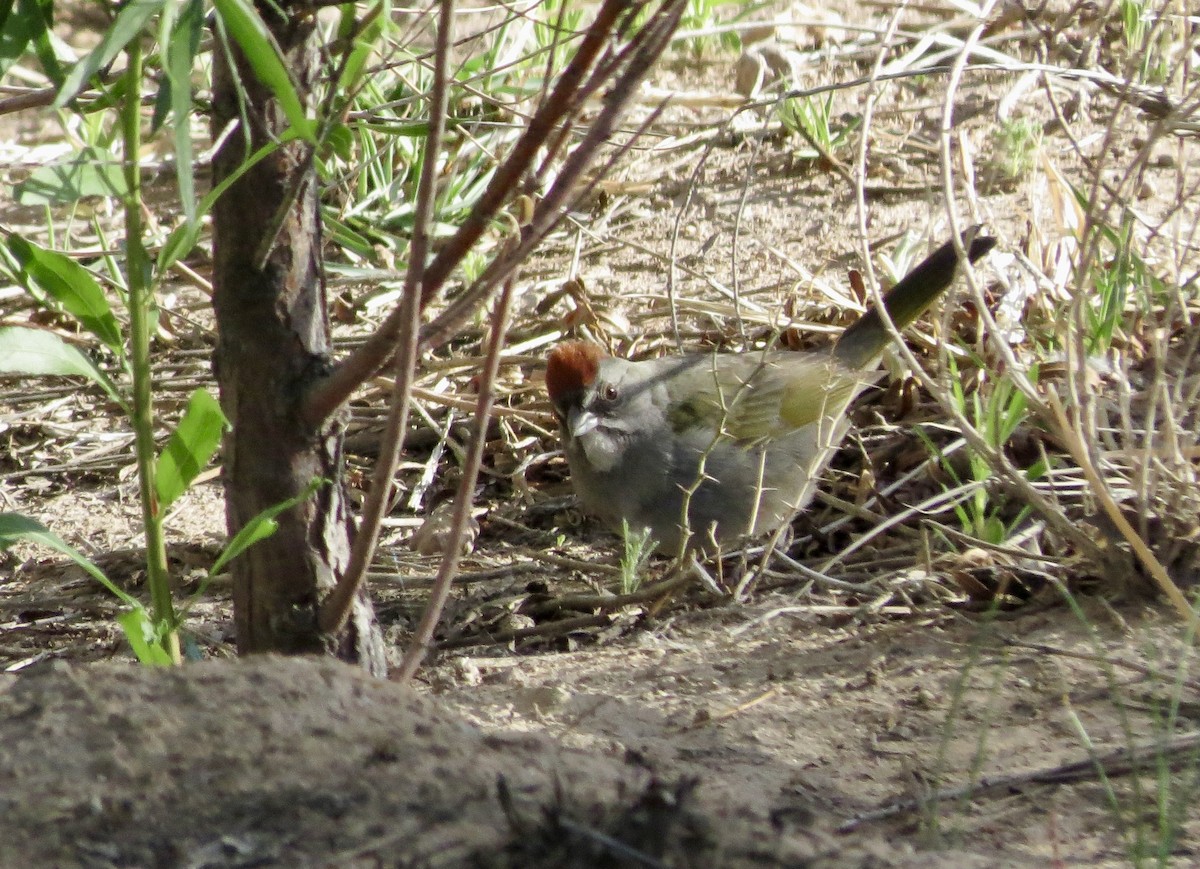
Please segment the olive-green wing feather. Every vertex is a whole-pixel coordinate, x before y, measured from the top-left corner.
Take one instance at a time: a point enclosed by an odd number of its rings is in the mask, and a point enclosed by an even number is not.
[[[687,396],[672,403],[668,420],[677,434],[697,428],[716,431],[746,445],[785,436],[819,422],[838,420],[861,386],[874,377],[862,371],[883,351],[891,336],[877,311],[871,310],[845,331],[829,354],[779,352],[715,355],[660,360],[663,375],[673,379],[672,396]],[[958,270],[958,257],[953,244],[948,242],[923,261],[885,296],[885,306],[898,329],[908,325],[952,282]],[[969,258],[973,261],[989,252],[996,240],[978,235],[979,227],[972,227],[965,238]]]
[[[861,374],[847,368],[831,355],[773,352],[738,356],[704,357],[679,376],[688,382],[678,382],[679,393],[691,398],[674,405],[670,422],[677,433],[696,426],[720,430],[725,436],[748,445],[764,440],[781,437],[826,418],[839,416],[863,382]]]

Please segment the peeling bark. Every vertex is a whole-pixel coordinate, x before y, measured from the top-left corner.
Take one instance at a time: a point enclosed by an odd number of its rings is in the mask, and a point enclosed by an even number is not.
[[[219,335],[214,362],[223,408],[234,427],[224,442],[224,476],[228,528],[231,535],[262,510],[299,495],[317,477],[332,481],[306,502],[278,516],[279,530],[232,562],[238,652],[325,653],[360,663],[372,673],[384,673],[383,643],[368,596],[361,594],[346,628],[337,636],[323,636],[317,626],[318,604],[348,563],[352,523],[344,491],[342,445],[344,421],[336,417],[309,424],[300,412],[306,389],[329,369],[330,333],[322,271],[318,189],[310,147],[297,141],[279,148],[231,186],[214,207],[214,301]],[[214,137],[233,120],[239,124],[213,158],[214,185],[233,173],[249,153],[280,136],[289,126],[281,109],[235,48],[215,51],[213,122]],[[302,100],[311,103],[319,67],[312,16],[283,19],[266,5],[260,7],[285,59]],[[263,269],[255,266],[264,238],[279,227]]]

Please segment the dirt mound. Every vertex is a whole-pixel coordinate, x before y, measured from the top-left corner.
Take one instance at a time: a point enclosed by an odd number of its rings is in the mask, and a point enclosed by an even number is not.
[[[760,818],[740,817],[737,806],[713,806],[691,782],[663,784],[630,761],[573,753],[538,735],[481,732],[411,691],[365,677],[353,669],[330,661],[260,658],[242,662],[207,662],[168,672],[123,666],[54,664],[4,683],[0,701],[0,780],[21,784],[0,797],[0,866],[158,866],[369,865],[406,866],[797,865],[801,852]]]

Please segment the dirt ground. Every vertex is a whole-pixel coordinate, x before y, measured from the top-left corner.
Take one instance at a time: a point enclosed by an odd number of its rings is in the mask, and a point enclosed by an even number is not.
[[[7,782],[0,819],[0,866],[678,866],[955,867],[1128,865],[1128,844],[1089,762],[1075,784],[1060,766],[1088,758],[1072,722],[1078,721],[1097,748],[1154,740],[1159,729],[1150,711],[1168,700],[1172,687],[1146,673],[1178,658],[1175,625],[1156,609],[1094,614],[1095,635],[1060,609],[1027,615],[987,628],[950,618],[839,627],[780,611],[786,602],[767,599],[746,608],[681,615],[601,648],[532,656],[459,655],[427,670],[417,692],[372,680],[336,662],[263,658],[196,663],[174,672],[147,671],[121,663],[80,665],[53,660],[5,681],[0,700],[0,768]],[[917,807],[909,800],[964,781],[964,771],[999,784]],[[1176,854],[1180,866],[1196,860],[1197,820],[1191,811]],[[1136,804],[1128,780],[1113,778],[1114,797],[1128,808]],[[618,837],[641,857],[624,856],[605,837]],[[1047,770],[1043,782],[1022,775]],[[1151,782],[1154,759],[1142,769]]]
[[[802,340],[818,343],[839,320],[848,269],[861,266],[862,239],[852,186],[835,168],[796,156],[803,142],[762,131],[764,115],[724,125],[735,102],[736,56],[714,52],[701,60],[677,57],[653,75],[643,109],[668,90],[679,96],[655,133],[662,148],[633,153],[593,202],[587,228],[556,240],[527,271],[489,474],[480,497],[479,534],[439,632],[440,648],[411,689],[370,679],[330,660],[234,659],[229,589],[215,581],[188,614],[189,649],[200,661],[168,673],[137,668],[112,618],[118,607],[80,571],[30,547],[14,547],[0,567],[0,777],[0,867],[759,867],[1090,867],[1135,865],[1165,841],[1163,863],[1200,866],[1196,729],[1200,715],[1193,650],[1175,616],[1132,581],[1125,590],[1057,563],[995,609],[963,589],[1013,563],[978,550],[950,552],[921,524],[831,562],[872,525],[823,503],[797,522],[793,555],[844,584],[830,586],[782,568],[738,602],[695,593],[605,613],[555,611],[549,604],[571,592],[610,593],[618,546],[573,509],[538,382],[539,360],[577,313],[567,296],[545,301],[568,277],[580,277],[601,318],[592,325],[638,353],[668,343],[667,269],[671,269],[687,345],[730,338],[731,286],[749,338],[774,328],[780,310],[817,325]],[[71,383],[7,389],[0,410],[8,452],[0,465],[0,510],[32,514],[85,551],[128,589],[144,593],[128,430]],[[1002,241],[982,273],[996,299],[1015,250],[1032,255],[1055,228],[1054,173],[1080,180],[1101,147],[1131,158],[1144,144],[1145,128],[1125,114],[1114,144],[1102,138],[1105,95],[1077,82],[1054,84],[1063,101],[1076,100],[1072,146],[1036,90],[1022,97],[1012,74],[980,73],[956,97],[956,135],[977,161],[978,190],[954,201]],[[869,239],[888,251],[907,229],[925,246],[948,234],[936,149],[945,79],[933,76],[884,97],[866,186]],[[433,427],[413,437],[401,476],[409,490],[436,470],[419,510],[395,510],[372,576],[373,594],[396,661],[420,612],[437,557],[413,554],[406,542],[427,508],[453,489],[457,474]],[[827,488],[845,503],[920,466],[927,452],[910,429],[940,424],[938,407],[903,390],[881,390],[863,401]],[[180,595],[193,591],[225,533],[220,483],[213,477],[186,493],[167,522]],[[869,71],[874,42],[823,24],[788,36],[804,50],[797,86],[849,80]],[[174,304],[198,326],[163,343],[166,390],[209,383],[210,328],[183,288]],[[995,184],[998,105],[1044,125],[1040,170]],[[1195,143],[1165,140],[1147,165],[1139,208],[1152,215],[1169,207],[1179,166],[1200,164]],[[383,390],[358,399],[350,432],[352,481],[370,466]],[[967,33],[946,4],[905,12],[909,32]],[[883,28],[893,9],[835,3],[819,15]],[[926,472],[874,508],[917,503],[940,485]],[[462,428],[428,383],[430,416],[456,438]],[[1023,46],[1021,18],[996,17],[995,33]],[[862,111],[862,91],[838,93],[834,112]],[[4,223],[38,222],[39,215],[13,206]],[[344,342],[365,330],[363,322],[339,327]],[[1067,578],[1078,595],[1073,606],[1057,591]],[[1163,818],[1180,820],[1171,838],[1158,828]]]

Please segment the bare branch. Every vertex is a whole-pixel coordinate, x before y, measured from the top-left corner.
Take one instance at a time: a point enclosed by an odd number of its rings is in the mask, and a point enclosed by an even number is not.
[[[412,677],[421,664],[429,647],[456,572],[462,549],[463,533],[468,522],[489,425],[501,355],[505,343],[510,313],[513,284],[512,280],[505,283],[493,314],[491,332],[479,388],[474,427],[455,500],[448,545],[443,554],[437,577],[428,603],[399,669],[391,678],[403,683]]]
[[[471,314],[483,298],[552,231],[565,215],[568,201],[599,148],[611,139],[626,105],[649,68],[669,42],[683,7],[681,0],[674,0],[640,31],[635,40],[636,52],[630,57],[627,68],[612,85],[606,96],[605,106],[591,125],[588,133],[562,166],[553,185],[536,207],[533,217],[523,233],[520,244],[492,262],[480,277],[422,332],[422,345],[436,346],[445,341]]]
[[[579,109],[578,91],[589,70],[597,60],[626,4],[620,0],[606,0],[545,104],[534,116],[464,223],[425,270],[422,282],[420,305],[423,310],[435,296],[445,281],[479,239],[491,221],[516,190],[538,153],[563,119]],[[402,311],[397,307],[365,343],[338,365],[329,377],[311,390],[305,403],[305,418],[311,421],[327,418],[345,401],[356,387],[379,370],[392,353],[401,327]]]
[[[1038,768],[1016,774],[982,778],[964,785],[942,789],[918,798],[898,801],[848,819],[837,828],[838,833],[848,833],[866,824],[899,816],[916,811],[927,811],[938,803],[966,798],[978,798],[991,793],[1007,794],[1037,784],[1058,785],[1132,774],[1159,768],[1165,761],[1172,766],[1187,762],[1200,745],[1200,730],[1174,735],[1168,739],[1122,746],[1099,754],[1090,751],[1089,757],[1050,767]]]
[[[404,435],[407,429],[411,390],[416,368],[420,317],[420,294],[422,271],[428,252],[438,165],[447,114],[449,83],[449,57],[453,26],[454,0],[441,0],[433,68],[434,77],[430,98],[430,126],[418,189],[409,261],[399,312],[400,330],[395,359],[395,378],[385,432],[359,529],[355,536],[348,568],[320,608],[319,626],[324,633],[337,634],[349,616],[353,601],[363,582],[377,543],[382,519],[389,503]]]

